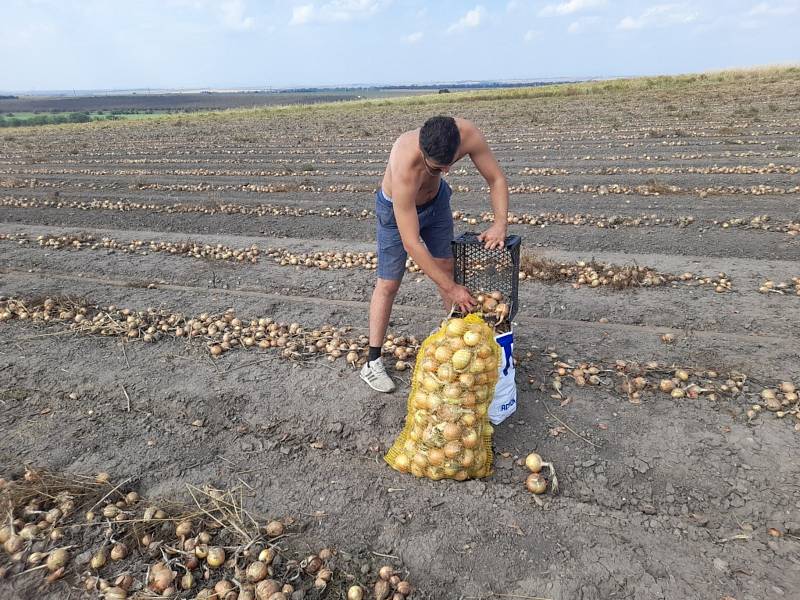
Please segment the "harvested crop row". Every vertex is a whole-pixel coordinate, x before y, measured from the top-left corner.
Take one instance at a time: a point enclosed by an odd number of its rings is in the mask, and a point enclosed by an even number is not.
[[[572,281],[576,290],[585,284],[592,288],[608,286],[614,289],[623,289],[631,287],[654,287],[683,282],[693,282],[703,285],[713,285],[718,292],[731,291],[731,281],[726,274],[720,273],[716,278],[699,276],[692,273],[677,274],[661,273],[649,267],[629,266],[620,266],[594,261],[586,262],[560,263],[533,255],[524,255],[519,276],[521,281],[561,282]],[[66,235],[39,235],[35,239],[39,246],[55,250],[107,250],[133,254],[161,253],[210,260],[221,260],[239,263],[257,263],[263,251],[255,244],[245,248],[235,248],[219,244],[200,244],[188,241],[175,242],[134,240],[127,242],[121,242],[107,237],[99,238],[86,234]],[[373,252],[323,251],[308,253],[295,253],[286,249],[269,247],[264,254],[280,266],[295,266],[327,270],[350,269],[377,270],[377,255]],[[32,243],[32,239],[25,234],[0,234],[0,241],[15,241],[21,245]],[[405,268],[410,272],[421,272],[412,259],[408,257]]]
[[[800,173],[800,167],[788,165],[777,165],[770,163],[769,165],[761,167],[743,165],[731,166],[685,167],[670,167],[666,166],[629,168],[613,167],[603,167],[586,170],[570,171],[563,169],[528,167],[521,169],[517,174],[525,176],[569,175],[573,174],[588,175],[644,174],[648,175],[663,174],[796,174]]]
[[[640,404],[646,395],[667,395],[676,400],[703,398],[712,402],[725,398],[742,399],[750,405],[746,413],[748,422],[757,418],[763,410],[773,413],[778,418],[792,418],[795,431],[800,432],[800,401],[795,384],[788,380],[769,386],[762,386],[748,379],[747,375],[735,372],[722,374],[714,370],[701,370],[668,365],[653,361],[642,364],[634,361],[617,360],[612,364],[603,364],[562,358],[550,347],[544,354],[552,363],[549,385],[541,385],[542,392],[548,388],[555,392],[552,397],[566,404],[571,400],[565,393],[565,384],[570,383],[578,387],[591,386],[609,386],[623,394],[632,404]],[[532,358],[530,351],[524,358]]]
[[[189,241],[174,242],[133,240],[129,242],[121,242],[107,237],[99,238],[86,234],[75,234],[73,235],[39,235],[35,239],[39,246],[49,249],[58,250],[80,250],[84,249],[117,251],[136,254],[160,253],[212,260],[222,260],[234,262],[242,262],[257,263],[260,251],[256,244],[246,248],[235,248],[220,244],[200,244]],[[32,239],[25,234],[0,234],[0,241],[16,241],[21,245],[31,243]]]
[[[781,295],[790,295],[800,296],[800,276],[792,277],[791,282],[782,281],[776,282],[771,280],[767,280],[762,283],[759,288],[759,292],[766,294],[773,293]]]
[[[122,200],[100,199],[88,200],[52,199],[32,197],[3,196],[0,200],[0,205],[15,208],[43,208],[91,210],[108,210],[117,212],[144,211],[152,213],[181,214],[191,213],[209,215],[290,216],[296,217],[315,216],[326,218],[354,218],[360,220],[374,217],[374,211],[366,209],[356,211],[344,206],[335,208],[325,207],[320,209],[283,206],[272,204],[246,205],[229,203],[201,204],[176,203],[170,205]],[[508,212],[509,224],[541,227],[553,225],[590,226],[601,228],[671,226],[686,227],[699,222],[691,215],[674,218],[659,217],[654,214],[641,214],[637,216],[581,213],[571,214],[551,211],[537,214]],[[749,219],[735,218],[724,221],[712,220],[707,223],[725,229],[733,227],[779,233],[787,233],[791,236],[800,235],[800,222],[772,223],[770,215],[759,215]],[[492,211],[474,214],[456,209],[453,213],[453,219],[472,225],[482,222],[492,222],[494,218]]]
[[[45,568],[44,586],[53,587],[63,577],[81,585],[89,593],[97,592],[106,600],[189,597],[204,600],[286,600],[298,593],[316,598],[342,598],[347,589],[348,598],[363,598],[365,587],[404,598],[412,593],[411,583],[400,578],[392,566],[382,565],[368,582],[347,572],[371,573],[372,564],[353,570],[333,548],[299,551],[297,540],[289,542],[286,534],[294,527],[295,519],[271,520],[257,519],[242,505],[245,494],[249,495],[250,486],[223,490],[212,487],[186,486],[195,505],[148,501],[124,482],[114,485],[106,472],[93,477],[62,474],[27,468],[19,479],[0,479],[0,503],[9,518],[0,530],[0,540],[6,553],[0,555],[0,577],[25,575],[32,579]]]
[[[251,205],[242,205],[223,203],[207,205],[176,203],[171,205],[117,200],[68,200],[5,196],[0,201],[0,205],[18,208],[72,208],[82,210],[109,210],[118,212],[141,211],[172,214],[195,213],[209,215],[224,214],[229,215],[236,214],[261,217],[268,216],[316,216],[328,218],[343,217],[362,219],[373,216],[373,212],[368,210],[354,211],[347,207],[314,209],[269,204]]]
[[[681,283],[692,283],[713,286],[717,294],[732,291],[732,282],[726,273],[720,273],[715,277],[699,276],[687,271],[681,275],[660,272],[648,267],[632,265],[621,266],[595,261],[578,261],[573,263],[559,262],[533,255],[524,255],[521,260],[520,280],[534,280],[546,282],[563,281],[572,281],[572,285],[576,290],[585,285],[591,288],[610,287],[614,289],[624,289],[632,287],[655,287]]]
[[[106,183],[40,180],[35,178],[13,178],[0,180],[0,188],[13,189],[27,188],[31,189],[42,188],[50,189],[68,187],[95,190],[114,190],[121,189],[178,192],[244,192],[267,193],[305,192],[320,193],[375,193],[375,183],[361,184],[335,184],[320,186],[311,181],[281,184],[252,184],[173,183],[139,182],[128,184],[118,182]],[[715,186],[687,188],[655,182],[643,185],[631,186],[616,183],[595,185],[570,186],[566,187],[523,184],[509,184],[509,194],[581,194],[604,195],[611,194],[651,196],[692,194],[702,198],[712,195],[783,195],[800,193],[800,186],[782,187],[762,184],[754,186]],[[453,183],[452,188],[458,192],[490,192],[486,186],[474,187]]]
[[[102,307],[81,302],[65,297],[55,297],[32,303],[14,298],[0,300],[0,322],[15,320],[61,324],[67,326],[64,331],[155,342],[165,339],[179,338],[203,342],[211,356],[217,357],[232,349],[277,350],[284,359],[303,360],[325,356],[331,363],[342,357],[353,366],[365,363],[368,344],[368,336],[346,337],[352,328],[346,327],[339,328],[326,324],[310,330],[297,323],[288,324],[266,317],[241,320],[231,308],[222,314],[202,313],[191,318],[179,313],[170,313],[153,308],[139,311],[115,306]],[[408,360],[412,360],[419,345],[417,338],[389,334],[384,349],[389,350],[397,359],[396,370],[405,370]]]

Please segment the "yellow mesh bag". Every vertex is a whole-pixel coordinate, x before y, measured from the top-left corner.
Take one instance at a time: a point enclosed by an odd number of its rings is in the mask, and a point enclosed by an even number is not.
[[[487,417],[497,379],[501,350],[494,338],[494,332],[479,315],[471,314],[463,318],[452,318],[445,320],[439,330],[429,336],[423,343],[418,353],[412,379],[412,389],[408,399],[405,427],[385,457],[388,464],[398,471],[436,480],[447,478],[461,480],[490,476],[492,464],[492,427]]]

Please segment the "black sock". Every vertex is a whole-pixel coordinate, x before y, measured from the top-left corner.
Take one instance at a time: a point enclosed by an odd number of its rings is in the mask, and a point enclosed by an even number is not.
[[[369,346],[368,361],[369,363],[381,357],[382,347],[378,346]]]

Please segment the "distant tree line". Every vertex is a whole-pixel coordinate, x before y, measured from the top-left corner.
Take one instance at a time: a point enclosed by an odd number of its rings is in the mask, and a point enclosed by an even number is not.
[[[13,100],[18,99],[18,96],[10,95],[0,95],[0,100]]]
[[[110,115],[106,117],[93,117],[87,112],[73,112],[69,113],[49,114],[39,114],[26,118],[22,118],[15,116],[12,112],[4,116],[0,114],[0,128],[13,127],[45,125],[71,123],[85,123],[97,120],[108,120],[120,118],[114,115]]]

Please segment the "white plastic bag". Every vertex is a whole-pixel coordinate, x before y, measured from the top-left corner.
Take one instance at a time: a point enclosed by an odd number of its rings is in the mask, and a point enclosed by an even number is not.
[[[513,361],[513,330],[506,333],[498,335],[494,338],[502,350],[502,358],[498,365],[499,377],[496,384],[494,397],[488,409],[489,420],[494,425],[500,424],[517,410],[517,394],[515,378],[515,367]]]

